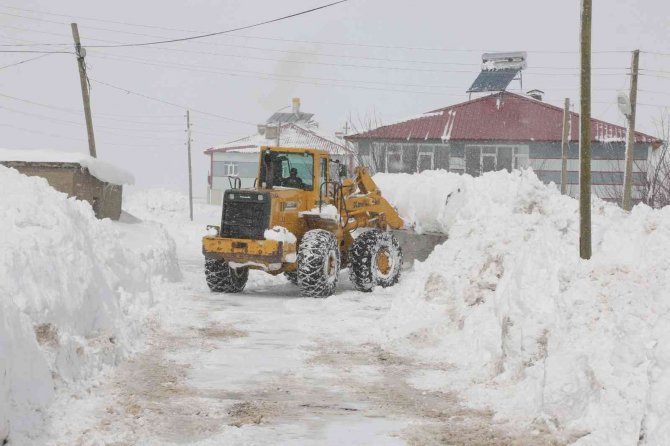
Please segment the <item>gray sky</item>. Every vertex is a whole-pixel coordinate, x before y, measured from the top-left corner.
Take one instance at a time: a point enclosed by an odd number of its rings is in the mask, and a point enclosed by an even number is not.
[[[205,196],[207,159],[201,152],[207,147],[248,135],[274,111],[289,104],[292,96],[301,96],[303,110],[313,112],[324,130],[340,129],[349,115],[362,116],[374,111],[386,122],[466,100],[465,92],[478,73],[482,50],[529,51],[528,69],[524,74],[524,89],[544,89],[547,102],[560,106],[565,96],[577,100],[579,0],[469,0],[419,0],[408,2],[381,0],[351,0],[345,4],[256,29],[196,41],[138,48],[89,48],[87,60],[91,78],[169,102],[249,123],[234,122],[193,112],[195,195]],[[221,30],[266,20],[324,4],[328,0],[296,0],[281,2],[262,0],[103,1],[79,0],[0,0],[0,44],[39,43],[72,44],[69,23],[77,20],[84,45],[103,45],[112,42],[142,42]],[[184,110],[93,83],[92,100],[99,157],[134,172],[139,187],[165,187],[185,191],[187,187]],[[78,75],[74,55],[55,54],[0,71],[0,110],[1,146],[8,148],[41,148],[86,152],[87,148]],[[624,123],[616,108],[616,91],[628,88],[627,69],[632,49],[670,54],[670,4],[665,0],[594,0],[593,50],[621,51],[594,54],[594,117],[620,124]],[[655,133],[654,120],[670,102],[670,56],[642,53],[641,62],[642,71],[639,88],[638,130]],[[40,55],[0,53],[0,67]],[[151,25],[142,27],[111,22]]]

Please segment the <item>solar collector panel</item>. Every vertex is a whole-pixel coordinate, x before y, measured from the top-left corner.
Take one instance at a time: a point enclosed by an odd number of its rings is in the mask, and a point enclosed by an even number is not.
[[[505,91],[509,85],[517,76],[520,70],[518,69],[505,69],[501,70],[482,70],[470,88],[466,91],[469,93],[476,92]]]

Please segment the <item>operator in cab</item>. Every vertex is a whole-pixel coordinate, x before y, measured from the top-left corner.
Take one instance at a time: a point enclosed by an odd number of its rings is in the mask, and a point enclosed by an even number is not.
[[[290,168],[290,176],[283,180],[283,186],[287,187],[303,189],[304,187],[304,183],[302,179],[297,176],[298,172],[296,168]]]

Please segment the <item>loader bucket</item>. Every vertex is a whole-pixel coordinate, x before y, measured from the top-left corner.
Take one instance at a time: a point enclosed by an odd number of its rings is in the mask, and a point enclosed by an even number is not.
[[[411,269],[415,260],[424,261],[432,252],[436,246],[444,243],[447,239],[446,234],[436,233],[420,233],[410,230],[393,230],[394,235],[398,240],[403,252],[403,269]]]

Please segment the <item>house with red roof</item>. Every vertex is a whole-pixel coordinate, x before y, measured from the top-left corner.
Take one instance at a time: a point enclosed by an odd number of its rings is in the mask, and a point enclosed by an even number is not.
[[[263,124],[258,126],[258,132],[252,135],[209,148],[204,153],[210,158],[210,168],[208,178],[208,203],[221,205],[224,191],[232,187],[238,179],[242,187],[253,187],[257,177],[259,154],[262,146],[302,148],[314,148],[324,150],[330,153],[332,158],[346,164],[351,168],[355,162],[355,156],[353,151],[344,145],[343,141],[338,142],[335,135],[329,135],[319,129],[317,124],[313,119],[314,114],[300,111],[300,103],[299,98],[293,98],[292,111],[284,113],[275,113]]]
[[[537,94],[530,97],[506,91],[496,93],[435,110],[413,118],[346,137],[356,147],[361,161],[377,172],[419,172],[429,169],[440,169],[477,176],[489,171],[532,168],[542,181],[560,184],[561,178],[562,151],[563,109],[544,102]],[[626,128],[592,118],[592,191],[605,200],[619,200],[623,183]],[[633,181],[636,189],[634,199],[643,197],[648,162],[662,143],[658,138],[636,131],[635,140]],[[579,114],[570,112],[571,127],[568,166],[568,193],[576,197],[579,190]]]

